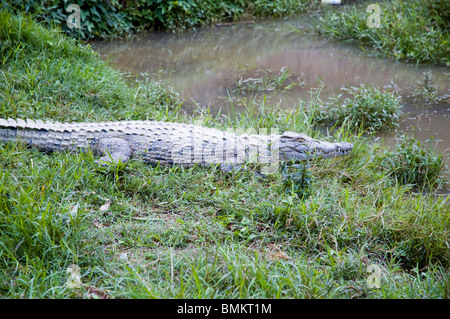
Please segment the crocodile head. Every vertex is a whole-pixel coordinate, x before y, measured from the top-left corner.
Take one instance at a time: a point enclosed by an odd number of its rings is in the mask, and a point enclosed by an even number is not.
[[[331,143],[329,142],[316,140],[302,133],[291,132],[287,131],[282,134],[280,138],[279,148],[280,160],[284,161],[295,160],[306,160],[310,158],[325,158],[341,156],[349,154],[353,148],[353,144],[346,142]]]

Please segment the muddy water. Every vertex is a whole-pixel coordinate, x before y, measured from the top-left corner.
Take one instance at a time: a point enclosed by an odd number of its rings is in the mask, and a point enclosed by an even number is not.
[[[422,141],[432,138],[437,142],[437,149],[448,157],[450,150],[450,68],[440,67],[421,67],[368,56],[357,47],[333,43],[296,32],[291,28],[302,28],[302,20],[287,20],[275,22],[246,24],[217,27],[210,29],[176,35],[163,33],[155,33],[139,36],[131,40],[93,43],[92,47],[104,57],[109,57],[113,66],[123,71],[139,76],[147,74],[154,78],[164,79],[178,91],[188,98],[184,106],[188,109],[194,105],[210,107],[212,113],[220,111],[226,113],[229,106],[228,98],[239,80],[253,79],[279,73],[282,68],[288,68],[289,83],[293,83],[293,87],[285,92],[274,94],[262,92],[270,95],[270,101],[279,107],[290,108],[297,106],[299,99],[307,100],[312,89],[321,87],[321,99],[325,100],[330,96],[342,93],[342,86],[357,86],[363,83],[380,87],[396,85],[402,95],[405,115],[401,123],[401,129],[411,132]],[[419,82],[424,80],[424,72],[432,72],[432,83],[443,98],[439,103],[429,105],[413,102],[412,94],[419,86]]]

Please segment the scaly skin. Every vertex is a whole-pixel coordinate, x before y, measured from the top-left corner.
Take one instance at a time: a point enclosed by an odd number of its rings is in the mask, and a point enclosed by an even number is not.
[[[297,160],[304,160],[315,157],[325,158],[346,155],[353,149],[353,145],[345,142],[333,143],[315,140],[304,134],[292,132],[285,132],[281,134],[262,135],[252,134],[240,134],[192,125],[179,123],[148,121],[131,121],[88,123],[61,123],[37,120],[5,119],[0,119],[0,141],[20,141],[44,151],[81,151],[90,149],[94,154],[101,155],[100,161],[109,162],[127,161],[131,158],[140,156],[143,160],[151,164],[171,165],[178,164],[187,167],[195,165],[220,164],[224,167],[243,164],[246,162],[274,164],[280,161]]]

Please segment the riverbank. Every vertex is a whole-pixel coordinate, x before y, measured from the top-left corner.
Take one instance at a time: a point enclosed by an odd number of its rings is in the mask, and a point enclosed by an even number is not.
[[[255,175],[256,167],[249,165],[246,170],[225,174],[215,168],[148,167],[137,159],[118,167],[99,167],[91,154],[43,154],[14,143],[0,143],[0,296],[7,298],[125,298],[135,297],[184,298],[448,298],[448,230],[450,214],[447,197],[436,196],[432,186],[424,184],[420,190],[391,176],[395,173],[389,162],[398,162],[383,146],[344,125],[325,136],[314,128],[314,118],[302,109],[284,110],[270,108],[263,104],[249,105],[246,112],[216,118],[206,110],[189,115],[179,110],[182,103],[177,93],[154,80],[138,81],[110,68],[90,49],[54,30],[48,30],[28,18],[0,12],[0,117],[47,119],[62,121],[92,121],[138,119],[185,122],[221,128],[250,129],[275,129],[303,132],[317,138],[333,141],[348,140],[356,145],[350,156],[310,162],[307,172],[292,166],[261,179]]]

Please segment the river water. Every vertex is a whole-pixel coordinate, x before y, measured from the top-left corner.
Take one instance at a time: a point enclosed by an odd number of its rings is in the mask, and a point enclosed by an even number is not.
[[[358,86],[362,83],[379,87],[396,87],[402,96],[404,114],[399,129],[409,132],[424,142],[431,138],[435,142],[438,152],[445,154],[448,163],[450,148],[450,67],[418,66],[370,56],[362,51],[358,46],[332,42],[298,32],[294,29],[301,29],[304,20],[299,19],[216,26],[212,28],[186,32],[181,34],[159,33],[142,34],[128,40],[95,42],[90,45],[105,59],[110,59],[112,66],[138,77],[148,76],[164,80],[187,98],[184,107],[188,110],[197,107],[209,106],[212,114],[219,112],[228,113],[230,97],[237,88],[236,83],[252,83],[258,79],[272,75],[280,75],[284,69],[289,75],[287,82],[292,84],[292,88],[283,92],[267,92],[253,93],[253,97],[264,94],[269,95],[269,102],[278,107],[291,108],[298,106],[299,98],[306,101],[311,96],[310,91],[320,89],[321,100],[343,93],[342,87]],[[413,92],[423,86],[426,73],[432,76],[430,86],[434,88],[441,101],[429,104],[424,102],[414,101]],[[386,143],[390,143],[393,136],[385,135]],[[239,112],[239,105],[234,105],[234,110]]]

